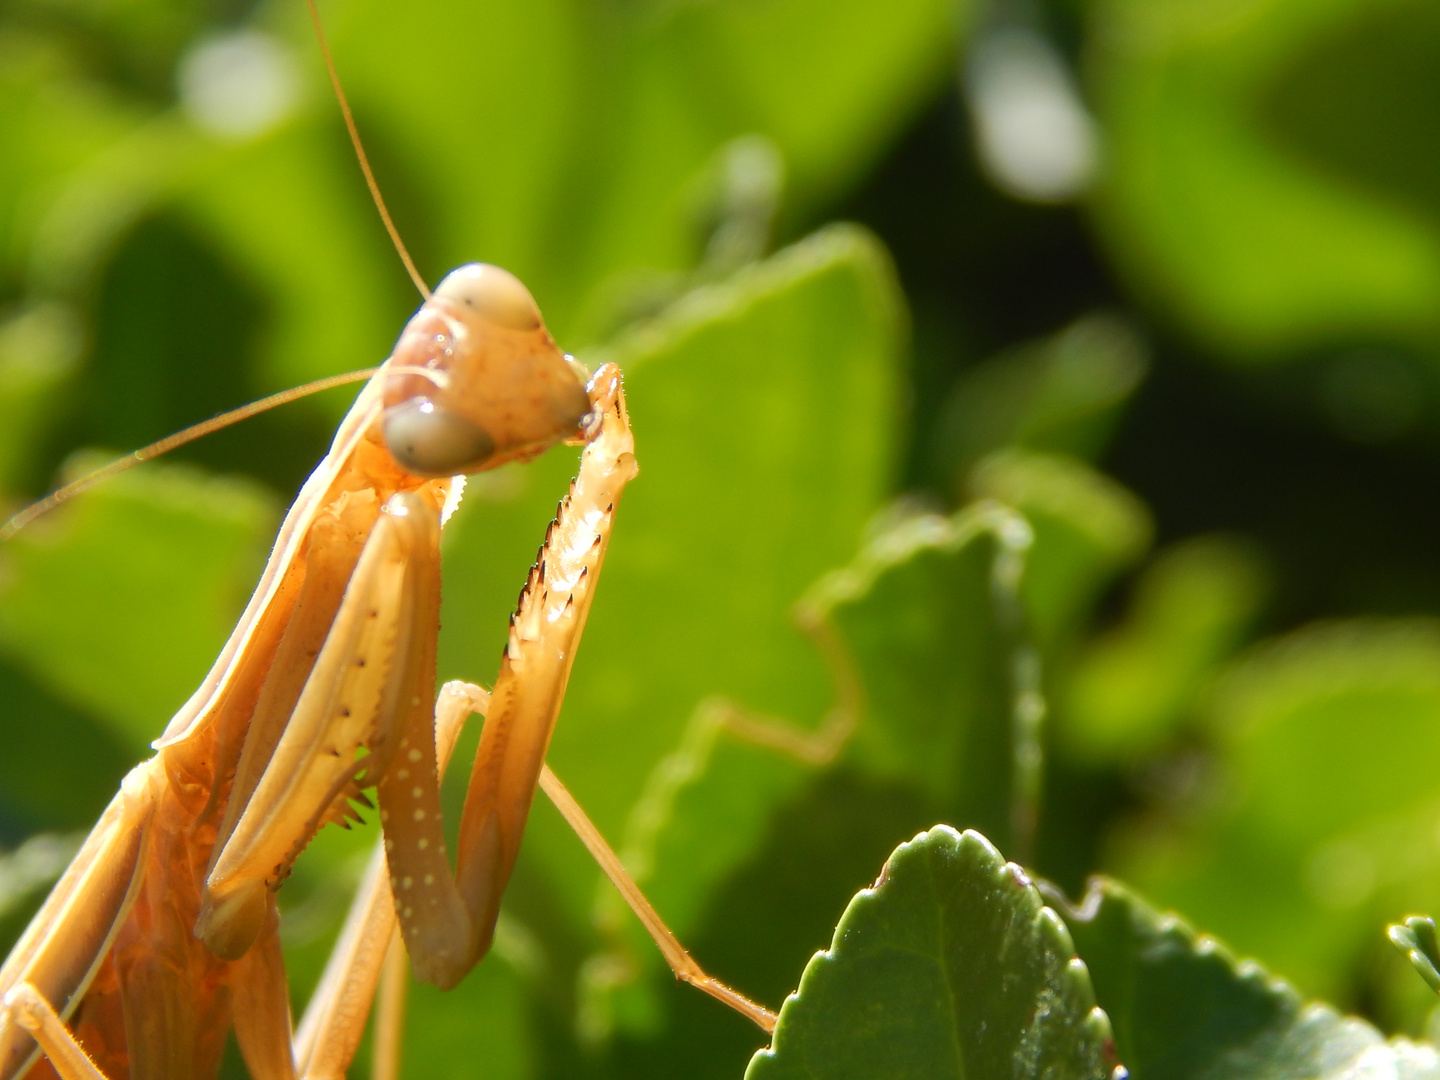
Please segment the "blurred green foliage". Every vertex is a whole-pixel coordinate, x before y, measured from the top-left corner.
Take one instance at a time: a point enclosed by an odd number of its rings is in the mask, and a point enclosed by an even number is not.
[[[404,1075],[502,1078],[817,1075],[1106,1075],[1117,1060],[1144,1078],[1332,1076],[1355,1066],[1428,1078],[1440,1065],[1425,1035],[1434,999],[1384,939],[1385,923],[1440,906],[1440,365],[1440,17],[1426,0],[646,0],[333,2],[322,13],[380,184],[427,280],[472,259],[506,264],[530,285],[559,341],[586,363],[623,366],[641,470],[626,499],[550,760],[706,969],[773,1007],[788,999],[775,1041],[671,978],[648,940],[549,804],[537,803],[491,957],[452,993],[412,988]],[[416,298],[367,198],[299,0],[14,0],[0,8],[0,492],[12,507],[116,452],[268,391],[383,359]],[[102,487],[0,547],[0,936],[13,941],[77,838],[207,669],[247,597],[282,511],[349,402],[340,390],[268,414]],[[446,535],[441,678],[492,679],[509,609],[575,461],[565,451],[477,478]],[[375,835],[368,829],[321,834],[280,894],[295,1008],[304,1006]]]

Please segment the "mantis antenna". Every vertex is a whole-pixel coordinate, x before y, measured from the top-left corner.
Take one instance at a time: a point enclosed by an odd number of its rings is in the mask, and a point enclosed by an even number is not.
[[[323,390],[369,378],[377,369],[371,368],[325,378],[266,397],[191,426],[123,456],[62,487],[10,517],[0,528],[0,543],[8,540],[29,523],[63,503],[128,469],[222,428],[278,406]],[[332,56],[315,0],[305,0],[330,80],[346,126],[350,140],[371,196],[386,231],[410,278],[425,300],[430,300],[431,291],[416,267],[393,221],[372,170]]]
[[[393,222],[371,168],[329,48],[315,0],[305,0],[332,86],[345,122],[352,145],[372,198],[392,243],[412,281],[425,300],[430,300],[431,291],[417,269]]]
[[[8,540],[29,523],[58,506],[120,473],[215,431],[273,408],[327,389],[368,379],[379,369],[370,368],[327,377],[279,392],[200,422],[127,454],[65,485],[10,517],[0,528],[0,543]]]

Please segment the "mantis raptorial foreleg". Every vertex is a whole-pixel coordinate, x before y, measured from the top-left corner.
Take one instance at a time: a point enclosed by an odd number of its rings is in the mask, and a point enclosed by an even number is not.
[[[394,934],[397,916],[382,847],[378,848],[366,872],[332,955],[295,1035],[295,1055],[298,1066],[307,1077],[342,1076],[359,1043]],[[438,772],[443,775],[466,718],[473,713],[485,714],[491,695],[475,685],[456,681],[444,684],[436,701],[434,722]]]
[[[295,1037],[296,1059],[304,1077],[325,1080],[342,1076],[359,1043],[372,998],[394,952],[395,907],[381,851],[377,851],[364,876],[335,949]],[[676,977],[693,985],[749,1017],[766,1031],[774,1030],[775,1015],[704,972],[665,925],[596,828],[547,765],[542,764],[538,783],[569,823],[655,941]],[[485,715],[493,697],[479,686],[453,681],[442,687],[434,713],[439,772],[443,775],[465,719],[472,712]],[[394,1075],[398,1049],[398,1014],[377,1016],[376,1075]],[[391,1037],[379,1038],[381,1030]]]

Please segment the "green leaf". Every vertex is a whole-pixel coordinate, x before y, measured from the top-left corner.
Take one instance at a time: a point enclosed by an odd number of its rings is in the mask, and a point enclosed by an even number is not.
[[[1440,813],[1435,797],[1434,762],[1440,758],[1440,626],[1429,619],[1321,623],[1266,644],[1231,666],[1217,681],[1207,717],[1219,760],[1210,775],[1227,786],[1202,788],[1184,828],[1127,836],[1116,863],[1129,880],[1294,980],[1307,993],[1330,997],[1344,990],[1368,954],[1380,953],[1402,983],[1379,991],[1387,996],[1419,990],[1411,975],[1394,962],[1376,928],[1396,910],[1422,909],[1440,887],[1440,857],[1434,841]]]
[[[1085,966],[1076,959],[1068,932],[1018,867],[1007,863],[981,835],[938,826],[896,849],[874,887],[857,894],[840,921],[831,948],[810,961],[797,991],[783,1005],[771,1048],[757,1052],[746,1075],[751,1080],[873,1078],[931,1080],[971,1077],[1097,1080],[1109,1074],[1109,1023],[1095,1001]]]
[[[805,599],[806,618],[834,625],[858,677],[863,709],[846,756],[855,769],[883,780],[900,781],[917,788],[944,819],[1008,839],[1011,819],[1015,653],[1023,647],[1017,591],[1033,538],[1028,524],[1010,509],[984,502],[945,518],[934,515],[909,516],[876,531],[850,566],[823,578]]]
[[[1392,924],[1387,932],[1393,944],[1404,953],[1418,973],[1433,990],[1440,994],[1440,943],[1437,938],[1434,920],[1428,917],[1411,916],[1402,924]]]
[[[6,572],[0,592],[0,648],[60,697],[108,722],[139,755],[204,676],[242,609],[277,521],[274,503],[250,482],[202,477],[186,467],[153,465],[116,479],[18,533],[1,552]]]
[[[700,707],[681,746],[657,765],[631,815],[623,857],[668,920],[704,933],[729,920],[730,901],[712,895],[718,884],[732,897],[743,880],[774,881],[773,859],[780,858],[804,886],[785,890],[791,899],[782,918],[829,927],[836,895],[848,895],[849,877],[829,891],[828,833],[876,827],[877,851],[936,816],[1008,835],[1012,820],[1014,654],[1026,646],[1016,631],[1018,573],[1032,534],[1021,518],[1004,508],[984,503],[948,518],[889,510],[872,524],[858,554],[848,565],[821,578],[794,607],[794,615],[835,675],[834,703],[820,729],[804,729],[783,717],[744,715],[748,729],[737,726],[733,707],[717,700]],[[601,1032],[613,1007],[620,1023],[642,1028],[655,1026],[654,1003],[606,996],[614,985],[594,981],[586,1024]],[[607,884],[601,886],[607,924],[630,931],[625,966],[661,971],[657,956]],[[746,989],[763,997],[788,990],[790,970],[778,964],[750,974]],[[865,827],[840,825],[835,800],[865,819]],[[796,834],[810,825],[786,825],[796,816],[825,818],[808,840]],[[788,795],[779,818],[773,814],[782,795]],[[806,870],[812,858],[826,865]]]
[[[0,138],[8,150],[0,162],[0,268],[9,291],[26,278],[36,236],[51,225],[57,197],[66,190],[69,181],[134,131],[146,114],[113,88],[97,87],[85,81],[83,63],[56,37],[0,23],[7,60],[0,72]],[[69,239],[50,235],[52,245]]]
[[[623,855],[667,919],[704,930],[730,917],[709,894],[753,847],[757,825],[769,804],[748,794],[754,791],[796,792],[784,812],[804,815],[803,806],[829,807],[834,791],[843,800],[867,799],[871,818],[894,821],[907,831],[937,816],[965,827],[983,828],[1022,846],[1035,776],[1031,755],[1017,748],[1016,725],[1043,715],[1035,653],[1021,614],[1027,562],[1033,554],[1031,528],[1015,511],[986,500],[947,518],[895,508],[872,522],[860,550],[847,565],[820,578],[794,611],[837,677],[835,708],[821,732],[801,731],[814,755],[802,762],[727,726],[723,708],[701,708],[680,748],[657,765],[633,814]],[[1036,498],[1051,514],[1041,544],[1067,542],[1066,528],[1096,527],[1086,501]],[[739,872],[745,881],[770,881],[765,861],[782,857],[793,870],[812,857],[790,835],[772,833],[765,849]],[[659,968],[650,945],[634,932],[624,963]],[[653,1007],[632,1001],[613,1004],[640,1028],[654,1024]],[[1065,572],[1096,573],[1097,565],[1081,559],[1051,561],[1057,588]],[[634,922],[602,884],[609,921],[619,928]],[[792,888],[788,908],[799,912],[812,898]],[[797,791],[817,768],[837,770]],[[785,725],[785,717],[767,715],[752,719]],[[698,920],[710,899],[709,921]],[[726,898],[740,886],[726,882]],[[602,993],[591,1000],[604,1009]]]
[[[996,452],[978,464],[970,477],[969,488],[972,496],[992,498],[1021,512],[1035,531],[1036,543],[1022,590],[1037,642],[1047,649],[1070,633],[1113,575],[1138,559],[1149,546],[1153,527],[1148,509],[1135,496],[1113,480],[1074,458],[1015,449]]]
[[[0,320],[0,490],[15,490],[35,467],[39,456],[39,433],[62,397],[62,388],[73,374],[80,349],[80,322],[75,313],[60,304],[37,305]]]
[[[1109,154],[1100,215],[1114,256],[1136,287],[1162,301],[1190,330],[1237,358],[1275,361],[1322,340],[1346,344],[1366,335],[1433,348],[1440,291],[1440,233],[1434,217],[1437,157],[1432,115],[1424,104],[1433,94],[1433,49],[1439,27],[1433,5],[1355,0],[1248,0],[1219,4],[1111,0],[1097,7],[1094,65]]]
[[[948,517],[892,510],[873,522],[858,553],[847,565],[820,578],[795,609],[836,676],[836,701],[823,733],[846,742],[810,742],[814,756],[799,762],[728,727],[722,708],[702,708],[681,747],[658,765],[631,817],[624,857],[661,911],[689,932],[711,887],[752,848],[758,820],[768,804],[747,796],[753,790],[792,791],[818,766],[865,777],[882,803],[906,790],[909,803],[927,807],[918,820],[941,818],[1024,843],[1010,830],[1027,816],[1033,772],[1017,766],[1016,723],[1044,712],[1034,686],[1016,680],[1039,677],[1021,609],[1033,531],[1015,511],[987,500]],[[1096,529],[1097,516],[1085,500],[1043,499],[1027,489],[1031,503],[1048,505],[1050,516],[1042,543],[1067,543],[1065,528]],[[1056,588],[1093,589],[1089,581],[1065,583],[1060,574],[1106,572],[1105,562],[1055,558],[1049,563]],[[628,962],[656,966],[650,946],[634,935]],[[611,902],[611,920],[628,926],[631,917]],[[763,881],[764,868],[751,863],[745,872]],[[785,851],[785,839],[774,837],[768,850]],[[1108,538],[1102,500],[1098,534]],[[766,714],[761,722],[785,724],[785,718]],[[797,863],[807,856],[796,851],[784,857]],[[817,793],[814,780],[802,800]]]
[[[1296,991],[1252,962],[1238,962],[1223,945],[1170,914],[1163,915],[1116,881],[1096,878],[1079,908],[1062,908],[1082,960],[1089,968],[1097,998],[1113,1022],[1117,1051],[1135,1080],[1272,1080],[1302,1077],[1327,1080],[1364,1074],[1415,1078],[1440,1076],[1440,1056],[1433,1047],[1400,1039],[1388,1041],[1363,1019],[1344,1017],[1325,1004],[1305,1004]]]
[[[1011,446],[1092,458],[1103,448],[1123,406],[1146,375],[1147,355],[1132,326],[1111,315],[1093,314],[1080,319],[1057,334],[1019,346],[964,372],[951,390],[937,425],[936,465],[948,490],[964,479],[974,464],[991,452]]]
[[[1086,644],[1070,677],[1061,712],[1067,744],[1078,757],[1091,761],[1131,757],[1154,749],[1186,719],[1218,665],[1233,652],[1254,619],[1266,590],[1266,569],[1257,552],[1241,540],[1209,535],[1165,549],[1147,569],[1137,584],[1132,605],[1122,625]]]

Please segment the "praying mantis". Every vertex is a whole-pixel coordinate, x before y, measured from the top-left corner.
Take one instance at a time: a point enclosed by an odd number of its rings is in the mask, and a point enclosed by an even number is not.
[[[704,974],[682,950],[543,761],[606,552],[613,517],[636,460],[618,369],[607,365],[588,378],[553,342],[527,289],[502,269],[475,264],[447,276],[427,299],[340,426],[329,454],[304,487],[284,522],[257,590],[209,675],[156,742],[157,755],[132,771],[0,972],[0,1079],[24,1074],[42,1053],[62,1078],[212,1076],[230,1023],[251,1073],[259,1077],[340,1076],[353,1055],[397,925],[417,978],[453,986],[486,952],[536,785],[542,786],[619,887],[679,974],[770,1030],[775,1016]],[[494,689],[453,682],[434,695],[441,523],[460,497],[459,475],[531,458],[562,440],[584,443],[579,470],[525,585]],[[274,896],[317,830],[345,820],[370,787],[376,788],[386,855],[366,879],[321,987],[293,1036]],[[487,715],[460,827],[458,862],[452,876],[441,829],[438,782],[466,714]]]

